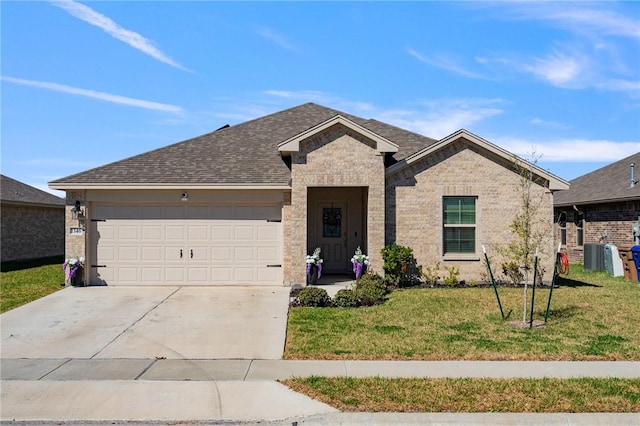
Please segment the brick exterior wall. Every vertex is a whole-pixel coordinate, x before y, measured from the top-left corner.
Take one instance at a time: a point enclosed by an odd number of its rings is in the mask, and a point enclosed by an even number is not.
[[[64,209],[60,207],[44,207],[3,204],[1,208],[1,228],[0,232],[1,238],[1,261],[29,260],[64,255]]]
[[[486,246],[491,258],[495,273],[501,273],[498,268],[503,260],[495,250],[499,247],[504,247],[513,239],[510,227],[514,215],[520,208],[522,203],[519,192],[520,176],[513,169],[513,164],[489,153],[480,152],[476,146],[459,140],[442,150],[388,177],[386,189],[387,209],[386,243],[396,242],[400,245],[411,247],[418,264],[424,267],[432,267],[440,261],[440,270],[444,273],[444,267],[459,267],[461,280],[480,280],[486,276],[482,246]],[[445,256],[443,252],[443,200],[444,196],[476,196],[476,252],[468,255]],[[542,186],[534,185],[533,200],[542,199],[538,218],[547,230],[548,240],[540,250],[540,262],[548,272],[553,269],[553,204],[551,192]]]
[[[596,243],[611,243],[619,247],[629,247],[634,245],[634,241],[631,228],[637,222],[640,215],[640,200],[623,202],[586,205],[576,206],[584,213],[583,228],[583,244]],[[572,207],[560,207],[553,209],[556,220],[563,211],[566,215],[566,245],[562,247],[566,252],[571,263],[583,263],[583,246],[577,246],[577,227],[575,223],[576,213]],[[555,229],[556,246],[561,240],[561,226],[556,222]],[[606,231],[606,238],[603,236]]]
[[[285,285],[302,284],[306,282],[307,229],[308,187],[366,187],[368,191],[368,199],[366,215],[368,233],[367,238],[367,247],[362,248],[371,258],[374,271],[381,272],[382,261],[380,252],[384,245],[385,213],[385,186],[384,157],[377,152],[373,142],[341,125],[336,125],[300,143],[300,151],[292,155],[291,175],[292,179],[291,205],[284,208],[283,217],[285,233],[284,238]]]
[[[85,221],[73,218],[71,210],[74,207],[76,199],[80,201],[86,215],[88,212],[86,204],[86,197],[84,191],[68,191],[66,194],[65,221],[65,227],[64,231],[65,239],[65,258],[68,259],[72,257],[88,257],[86,249],[86,224]],[[83,228],[85,231],[80,234],[70,234],[71,228]],[[88,268],[83,268],[83,274],[82,281],[88,281]]]

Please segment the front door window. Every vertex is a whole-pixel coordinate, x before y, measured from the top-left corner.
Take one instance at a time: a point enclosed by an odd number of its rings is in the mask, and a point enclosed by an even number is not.
[[[323,238],[340,238],[342,234],[342,209],[339,207],[324,207],[322,213],[322,220]]]

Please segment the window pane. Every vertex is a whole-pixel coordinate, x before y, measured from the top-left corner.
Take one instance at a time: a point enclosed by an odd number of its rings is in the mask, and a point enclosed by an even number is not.
[[[583,228],[577,228],[577,246],[583,246]]]
[[[476,199],[473,197],[445,197],[443,201],[444,215],[444,224],[475,224],[475,203]]]
[[[475,253],[475,228],[471,227],[458,228],[452,227],[448,227],[444,229],[444,253]]]
[[[562,245],[566,245],[567,243],[567,238],[566,228],[561,228],[560,232],[561,238],[561,243]]]

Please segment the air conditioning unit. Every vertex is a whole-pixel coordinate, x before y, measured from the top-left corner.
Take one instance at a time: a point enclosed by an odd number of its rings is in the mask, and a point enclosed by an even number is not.
[[[605,244],[584,244],[584,269],[589,272],[605,270]]]

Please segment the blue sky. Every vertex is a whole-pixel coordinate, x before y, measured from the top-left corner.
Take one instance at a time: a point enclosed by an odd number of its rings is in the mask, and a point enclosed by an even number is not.
[[[374,118],[434,138],[442,138],[462,127],[527,159],[537,157],[537,164],[567,181],[640,151],[640,2],[230,2],[143,2],[5,1],[1,2],[1,104],[2,174],[45,190],[49,181],[232,125],[310,101],[366,118]]]

